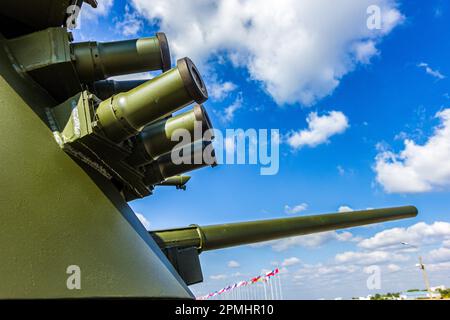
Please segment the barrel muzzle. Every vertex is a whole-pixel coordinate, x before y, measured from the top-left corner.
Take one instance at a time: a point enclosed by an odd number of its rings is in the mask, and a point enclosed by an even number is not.
[[[157,185],[171,177],[182,175],[188,172],[204,168],[209,166],[213,167],[217,166],[217,162],[213,145],[211,141],[205,141],[201,140],[191,144],[175,149],[171,152],[164,154],[151,164],[146,167],[146,175],[144,181],[146,185],[151,186]]]
[[[208,99],[208,95],[206,87],[197,69],[193,63],[189,58],[185,58],[178,61],[177,67],[170,70],[125,93],[121,93],[110,98],[99,104],[96,113],[99,124],[106,136],[111,140],[115,142],[120,142],[137,135],[149,124],[168,117],[175,112],[194,102],[200,104],[204,102]]]
[[[165,72],[169,70],[171,66],[171,61],[169,48],[167,39],[164,33],[157,33],[155,37],[144,38],[114,42],[108,42],[104,43],[92,42],[75,43],[71,45],[74,58],[74,62],[75,68],[79,77],[82,82],[92,82],[106,79],[110,77],[134,73],[161,70]]]
[[[191,177],[187,176],[176,176],[167,179],[156,186],[171,187],[175,187],[179,190],[186,190],[186,186],[187,184],[191,179]]]
[[[203,139],[205,132],[213,128],[209,117],[206,111],[202,105],[196,105],[192,110],[173,117],[156,122],[144,128],[140,135],[137,136],[135,147],[133,153],[128,162],[137,167],[145,165],[155,160],[159,157],[170,152],[176,147],[181,147],[193,141],[198,141]],[[183,137],[188,138],[186,142]]]

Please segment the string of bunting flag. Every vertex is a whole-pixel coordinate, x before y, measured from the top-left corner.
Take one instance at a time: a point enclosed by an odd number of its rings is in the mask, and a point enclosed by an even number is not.
[[[263,275],[258,276],[246,281],[241,281],[210,294],[197,298],[197,300],[282,300],[283,298],[280,271],[278,268]]]

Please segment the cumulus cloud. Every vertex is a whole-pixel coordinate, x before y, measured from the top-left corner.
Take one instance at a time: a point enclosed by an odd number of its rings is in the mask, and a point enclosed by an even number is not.
[[[348,206],[341,206],[340,208],[339,206],[338,212],[341,213],[353,212],[355,210]]]
[[[423,63],[418,64],[418,67],[424,69],[426,73],[440,80],[447,78],[441,73],[441,72],[437,70],[433,70],[427,63],[421,62]]]
[[[217,281],[218,280],[224,280],[228,278],[228,276],[224,274],[220,274],[218,275],[214,275],[210,276],[210,279],[213,280]]]
[[[229,94],[237,89],[237,85],[232,82],[228,81],[224,82],[225,83],[215,82],[215,80],[209,88],[209,94],[213,99],[217,101],[221,101],[226,98]]]
[[[409,139],[405,140],[405,149],[398,154],[393,152],[384,150],[377,155],[374,169],[377,175],[376,180],[389,193],[417,193],[428,192],[450,186],[450,109],[444,109],[435,116],[442,122],[439,126],[435,128],[434,134],[428,140],[424,145],[420,145]]]
[[[359,247],[370,250],[377,250],[385,248],[400,246],[403,241],[411,244],[425,243],[425,244],[443,241],[443,239],[450,239],[450,223],[444,222],[436,222],[432,224],[427,224],[422,222],[407,228],[394,228],[380,232],[370,238],[362,240],[358,245]]]
[[[141,213],[136,213],[136,215],[145,228],[148,230],[150,229],[151,224],[144,215],[140,214]]]
[[[339,0],[331,3],[327,0],[306,1],[292,0],[195,0],[189,1],[167,0],[133,0],[134,7],[150,21],[159,25],[168,34],[174,54],[178,57],[189,56],[202,65],[214,57],[224,57],[236,67],[245,67],[250,74],[250,78],[259,82],[278,104],[300,103],[304,105],[312,105],[318,100],[332,93],[343,77],[361,63],[368,63],[371,57],[378,54],[376,47],[383,37],[405,19],[397,8],[397,0]],[[371,5],[378,5],[381,9],[381,29],[371,31],[367,26],[367,8]]]
[[[282,264],[283,267],[287,267],[297,265],[302,261],[296,257],[290,257],[292,258],[288,258],[283,261]]]
[[[372,40],[368,40],[370,41],[356,43],[354,47],[356,57],[360,62],[365,64],[369,64],[371,59],[375,56],[379,54],[379,52],[376,47],[376,43]]]
[[[350,263],[360,265],[368,265],[379,264],[394,261],[405,261],[409,259],[407,256],[395,253],[383,251],[359,252],[348,251],[350,252],[340,253],[342,254],[337,254],[335,258],[336,262],[341,263]]]
[[[342,112],[332,111],[325,115],[320,116],[315,112],[310,113],[307,119],[308,128],[291,134],[288,139],[288,144],[294,149],[300,149],[306,146],[315,147],[324,143],[328,143],[330,138],[335,135],[344,133],[350,125],[348,119]]]
[[[330,263],[326,264],[322,263],[315,264],[307,264],[303,265],[300,269],[295,272],[294,279],[297,280],[310,280],[314,279],[314,284],[317,285],[317,279],[321,278],[330,280],[330,277],[336,276],[340,277],[345,274],[351,274],[357,271],[362,271],[360,267],[351,264],[347,265]]]
[[[117,21],[116,22],[115,26],[116,30],[125,36],[133,36],[137,34],[141,29],[143,26],[143,22],[139,16],[140,15],[136,12],[131,10],[129,6],[127,4],[125,7],[125,12],[123,20]]]
[[[426,265],[427,269],[428,270],[432,272],[438,272],[450,270],[450,262],[444,262],[442,263],[428,264]]]
[[[307,203],[304,203],[291,207],[288,205],[286,205],[284,209],[286,214],[292,215],[297,214],[301,212],[305,211],[308,209],[308,205]]]
[[[239,268],[241,266],[239,262],[233,260],[228,262],[228,267],[231,268]]]
[[[233,119],[234,121],[235,113],[243,107],[243,100],[242,95],[239,95],[233,103],[224,109],[223,113],[221,116],[222,121],[226,123],[231,122]]]
[[[114,0],[100,0],[102,1],[98,1],[98,5],[95,9],[90,6],[91,5],[84,4],[82,7],[81,15],[82,19],[91,20],[95,20],[100,16],[107,16],[111,10],[114,4]]]
[[[271,246],[274,251],[280,252],[285,251],[291,248],[295,247],[314,248],[318,248],[332,241],[347,242],[353,242],[361,240],[353,236],[353,234],[349,232],[342,232],[340,233],[333,231],[330,232],[327,232],[308,235],[298,237],[294,237],[262,243],[261,244],[251,245],[254,247],[258,247]]]
[[[443,248],[436,249],[431,251],[428,255],[428,261],[435,263],[450,262],[450,249],[442,247]]]
[[[389,264],[387,267],[387,269],[391,272],[397,272],[401,270],[401,267],[399,265],[393,264]]]
[[[354,273],[354,272],[359,269],[355,266],[353,265],[336,265],[332,266],[322,266],[317,269],[318,274],[321,275],[341,274],[346,273]]]

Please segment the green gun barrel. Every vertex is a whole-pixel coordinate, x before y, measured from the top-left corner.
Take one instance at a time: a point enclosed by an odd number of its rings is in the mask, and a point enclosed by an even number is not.
[[[412,218],[417,216],[418,212],[417,208],[410,206],[403,207],[363,211],[346,213],[342,213],[314,216],[310,216],[272,220],[219,225],[213,226],[201,227],[194,225],[188,228],[163,231],[156,231],[150,233],[162,249],[196,247],[200,252],[215,250],[291,237],[342,229],[408,218]]]
[[[104,43],[90,42],[75,43],[71,45],[74,58],[74,65],[80,80],[84,82],[92,82],[106,79],[110,77],[134,73],[161,70],[165,72],[169,70],[171,66],[171,58],[167,39],[164,33],[157,33],[155,37],[143,38],[138,39]]]
[[[166,179],[210,166],[213,167],[217,166],[217,162],[212,142],[200,140],[198,141],[180,148],[175,149],[171,152],[164,154],[155,161],[146,167],[146,175],[144,181],[146,185],[151,186],[157,185],[165,181]],[[179,155],[183,163],[174,163],[172,158],[174,154]]]
[[[166,179],[164,182],[163,182],[157,185],[157,186],[170,187],[175,187],[180,190],[186,190],[186,185],[191,179],[191,177],[187,176],[177,176]]]
[[[125,81],[105,80],[97,81],[93,83],[90,87],[91,91],[101,100],[106,100],[115,95],[120,93],[127,92],[143,84],[149,80],[133,80]]]
[[[127,92],[116,95],[100,103],[96,112],[99,124],[103,131],[109,139],[115,142],[121,142],[138,134],[149,124],[165,118],[177,111],[194,102],[200,104],[204,102],[208,99],[208,92],[199,72],[193,63],[189,58],[179,59],[176,67],[162,74]]]
[[[162,155],[171,152],[173,148],[182,146],[175,135],[186,134],[191,138],[190,141],[194,141],[202,140],[204,133],[208,130],[212,129],[212,125],[209,117],[206,111],[202,105],[197,105],[191,110],[181,114],[155,123],[145,127],[141,134],[137,137],[137,141],[135,149],[132,155],[129,159],[129,163],[135,166],[140,166],[145,165],[155,160]]]

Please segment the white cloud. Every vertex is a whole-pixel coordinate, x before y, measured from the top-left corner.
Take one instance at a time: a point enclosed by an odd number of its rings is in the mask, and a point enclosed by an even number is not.
[[[328,275],[337,274],[350,273],[354,273],[354,272],[359,269],[355,266],[353,265],[345,265],[347,266],[341,265],[333,266],[325,266],[319,267],[317,271],[319,275]]]
[[[397,247],[401,246],[402,241],[413,245],[418,244],[427,244],[441,241],[444,239],[450,239],[450,223],[444,222],[436,222],[432,224],[427,224],[422,222],[407,228],[394,228],[380,232],[370,238],[362,240],[358,245],[359,247],[370,250],[377,250],[382,248]]]
[[[426,63],[423,62],[419,64],[418,63],[418,67],[424,69],[426,73],[440,80],[441,80],[446,78],[443,74],[436,70],[434,70]]]
[[[353,212],[355,210],[348,206],[341,206],[340,208],[339,206],[338,212],[341,213]]]
[[[320,116],[315,112],[310,113],[307,119],[308,129],[305,129],[298,132],[292,133],[288,139],[288,144],[295,149],[300,149],[305,146],[314,147],[324,143],[328,143],[330,138],[335,135],[344,133],[350,125],[347,118],[342,112],[332,111],[326,115]]]
[[[95,20],[100,16],[107,16],[110,12],[114,4],[114,0],[100,0],[102,1],[98,1],[98,5],[95,9],[90,6],[91,5],[84,4],[81,11],[80,15],[82,19],[91,20]]]
[[[376,179],[379,184],[381,184],[388,193],[415,193],[428,192],[450,186],[450,108],[437,113],[436,117],[440,119],[441,123],[435,130],[434,135],[430,137],[424,145],[419,145],[411,140],[405,140],[405,149],[398,154],[388,151],[382,151],[377,155],[374,169],[377,175]]]
[[[448,248],[440,248],[438,249],[432,250],[428,255],[428,260],[433,263],[435,263],[450,262],[450,249]]]
[[[123,20],[119,21],[116,21],[115,26],[116,30],[125,36],[133,36],[137,34],[141,29],[143,26],[143,22],[136,11],[131,11],[129,6],[127,4],[125,7],[125,12]]]
[[[437,272],[450,270],[450,262],[444,262],[442,263],[428,264],[426,265],[427,269],[428,270],[432,272]]]
[[[144,215],[140,214],[141,213],[136,213],[136,215],[140,221],[147,230],[149,230],[151,226],[151,224]]]
[[[397,272],[401,270],[401,267],[399,265],[393,264],[389,264],[387,267],[387,269],[391,272]]]
[[[344,274],[351,274],[362,269],[359,267],[351,264],[347,265],[339,264],[338,265],[334,264],[327,264],[319,263],[314,265],[308,264],[303,265],[296,273],[293,279],[300,280],[305,280],[310,279],[310,280],[314,279],[314,283],[317,283],[317,279],[323,277],[327,279],[334,276],[341,276]]]
[[[354,237],[350,232],[346,232],[338,233],[334,231],[330,231],[332,232],[327,232],[295,237],[262,243],[261,244],[251,245],[254,247],[258,247],[271,246],[274,251],[280,252],[285,251],[291,248],[296,247],[314,248],[318,248],[332,241],[347,242],[352,242],[360,239]]]
[[[174,54],[178,57],[189,56],[202,65],[214,57],[225,57],[235,65],[247,69],[252,79],[260,82],[265,90],[280,104],[300,102],[305,105],[310,105],[333,92],[342,78],[360,63],[367,63],[371,57],[377,54],[376,44],[387,34],[405,19],[398,10],[396,0],[342,0],[331,2],[327,0],[306,1],[292,0],[195,0],[188,1],[167,0],[133,0],[132,2],[138,11],[151,21],[160,23],[160,27],[168,34]],[[382,30],[368,30],[367,25],[368,16],[366,11],[369,5],[379,5],[382,10]]]
[[[408,260],[408,257],[400,254],[390,252],[382,251],[360,252],[355,252],[349,251],[341,254],[337,254],[335,258],[336,262],[341,263],[350,263],[360,265],[368,265],[379,264],[394,261],[404,261]]]
[[[283,267],[287,267],[297,265],[302,261],[296,257],[291,257],[293,258],[288,258],[283,261],[282,264]]]
[[[232,104],[225,108],[223,113],[221,116],[222,121],[226,123],[231,122],[233,119],[234,121],[235,114],[237,111],[243,107],[243,100],[242,95],[239,95],[236,99]]]
[[[223,83],[217,82],[213,82],[209,87],[209,93],[212,98],[217,101],[221,101],[225,99],[229,93],[233,92],[237,89],[237,85],[231,82],[228,81]]]
[[[228,278],[228,276],[224,274],[220,274],[218,275],[214,275],[210,276],[210,279],[213,280],[224,280]]]
[[[286,214],[292,215],[297,214],[301,212],[306,211],[308,208],[308,204],[306,203],[302,203],[302,204],[294,206],[295,207],[291,207],[288,205],[286,205],[284,209]]]
[[[231,268],[240,268],[240,266],[241,266],[239,262],[233,260],[228,262],[228,267]]]
[[[356,43],[354,47],[355,53],[357,60],[361,62],[361,63],[368,64],[370,63],[371,58],[379,54],[379,52],[376,47],[376,43],[372,40],[369,40],[365,42],[360,42]]]

